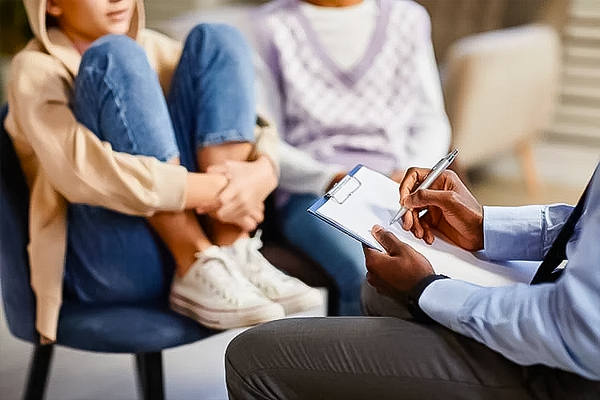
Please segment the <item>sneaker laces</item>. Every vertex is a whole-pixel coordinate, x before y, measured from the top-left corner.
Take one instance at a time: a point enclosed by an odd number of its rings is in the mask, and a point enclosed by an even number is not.
[[[255,273],[259,273],[266,268],[260,268],[266,260],[264,258],[259,251],[262,248],[263,244],[260,238],[262,234],[262,230],[257,230],[254,237],[248,239],[246,249],[246,267]]]
[[[253,272],[258,273],[264,273],[272,275],[277,275],[281,277],[287,277],[287,275],[281,272],[275,267],[260,253],[260,249],[262,248],[263,244],[260,238],[262,234],[261,230],[258,229],[254,237],[248,239],[246,251],[247,253],[247,268]]]
[[[255,235],[247,240],[246,255],[247,259],[244,267],[248,275],[249,281],[259,288],[273,294],[279,290],[273,285],[284,284],[292,280],[292,278],[278,269],[269,262],[259,251],[262,247],[261,235],[262,231],[258,230]]]
[[[229,259],[226,255],[220,253],[208,255],[199,252],[195,254],[196,258],[202,262],[201,268],[194,269],[194,277],[207,283],[211,291],[218,295],[227,301],[237,306],[241,305],[246,298],[254,297],[259,293],[256,289],[243,275],[236,267],[233,261]],[[255,295],[249,297],[249,293]]]

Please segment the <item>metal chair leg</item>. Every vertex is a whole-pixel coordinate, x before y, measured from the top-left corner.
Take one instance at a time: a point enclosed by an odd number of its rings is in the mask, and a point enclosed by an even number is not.
[[[135,355],[139,386],[143,400],[164,400],[163,378],[162,357],[162,352],[154,352],[152,353],[140,353]]]
[[[36,345],[32,355],[30,366],[29,374],[23,398],[25,400],[41,400],[44,398],[54,347],[51,343],[50,345]]]
[[[339,292],[337,288],[332,284],[327,289],[327,316],[340,316],[339,307]]]

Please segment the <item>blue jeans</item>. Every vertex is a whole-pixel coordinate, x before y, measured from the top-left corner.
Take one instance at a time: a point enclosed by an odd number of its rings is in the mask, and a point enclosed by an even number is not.
[[[301,249],[315,261],[322,266],[333,279],[339,291],[339,314],[343,316],[361,315],[361,302],[360,298],[361,286],[366,274],[364,254],[360,243],[320,220],[306,211],[319,197],[309,194],[294,194],[280,210],[280,218],[284,235],[289,242]]]
[[[194,28],[187,38],[181,58],[172,79],[168,99],[163,95],[156,72],[151,68],[143,48],[127,36],[106,36],[96,41],[83,55],[72,98],[72,108],[77,119],[103,141],[110,143],[114,151],[155,157],[163,162],[180,156],[181,163],[190,171],[198,171],[196,155],[199,148],[234,141],[253,141],[255,120],[254,75],[249,48],[239,32],[229,26],[203,24]],[[80,204],[70,204],[68,208],[68,239],[65,274],[65,298],[83,303],[145,303],[165,300],[172,277],[173,260],[163,243],[154,233],[145,218],[126,215],[103,208]]]

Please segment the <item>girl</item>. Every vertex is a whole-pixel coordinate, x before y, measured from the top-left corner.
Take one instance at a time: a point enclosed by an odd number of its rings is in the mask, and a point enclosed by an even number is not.
[[[258,254],[259,240],[248,235],[262,219],[264,199],[277,183],[273,131],[261,129],[253,146],[255,120],[252,71],[245,44],[237,31],[222,25],[201,25],[192,30],[183,49],[179,44],[158,33],[144,29],[143,0],[23,0],[35,38],[13,59],[11,80],[8,85],[9,113],[4,125],[11,136],[30,187],[30,247],[31,280],[37,303],[37,329],[45,340],[53,341],[63,292],[73,301],[94,303],[159,301],[170,280],[164,273],[174,266],[175,274],[171,289],[171,307],[192,317],[207,326],[221,329],[258,323],[282,317],[285,313],[319,305],[316,291],[276,270]],[[200,225],[196,213],[209,214],[208,236]]]

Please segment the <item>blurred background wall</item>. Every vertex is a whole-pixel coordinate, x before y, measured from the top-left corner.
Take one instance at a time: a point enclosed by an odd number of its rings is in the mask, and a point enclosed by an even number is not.
[[[573,0],[571,5],[566,11],[566,18],[563,23],[557,24],[561,29],[563,44],[563,70],[560,95],[560,100],[555,117],[554,123],[550,129],[548,134],[581,140],[590,140],[596,144],[600,139],[600,0]]]

